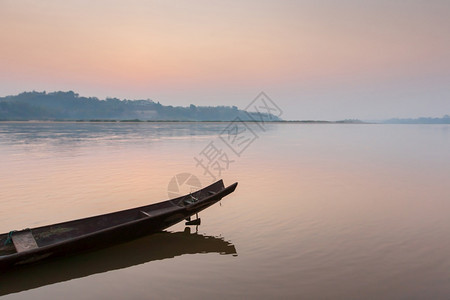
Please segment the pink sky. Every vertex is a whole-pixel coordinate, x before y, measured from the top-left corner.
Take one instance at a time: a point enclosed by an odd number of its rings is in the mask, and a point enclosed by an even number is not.
[[[41,91],[72,90],[84,96],[113,97],[132,99],[152,99],[168,105],[236,105],[242,109],[261,91],[265,91],[285,112],[285,119],[337,119],[352,118],[371,119],[395,117],[440,116],[450,113],[450,1],[384,1],[315,1],[150,1],[138,0],[116,1],[42,1],[2,0],[0,4],[0,96],[34,90]]]

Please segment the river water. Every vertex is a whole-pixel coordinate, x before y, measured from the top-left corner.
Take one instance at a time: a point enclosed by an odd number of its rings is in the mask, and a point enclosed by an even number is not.
[[[186,229],[184,224],[175,225],[165,232],[106,249],[34,266],[20,271],[0,274],[0,294],[9,299],[207,299],[213,298],[244,299],[449,299],[450,292],[450,125],[308,124],[170,123],[12,123],[0,123],[0,232],[55,223],[162,201],[178,193],[189,192],[193,187],[183,181],[187,178],[196,178],[204,186],[221,177],[226,185],[239,182],[236,191],[200,214],[202,225]],[[233,128],[244,128],[245,132],[237,130],[233,136]]]

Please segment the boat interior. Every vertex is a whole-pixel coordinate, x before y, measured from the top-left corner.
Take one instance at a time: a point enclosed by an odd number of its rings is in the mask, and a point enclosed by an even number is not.
[[[17,231],[15,230],[0,235],[0,256],[8,255],[18,253],[64,241],[101,230],[138,220],[172,212],[193,204],[223,189],[223,183],[220,181],[212,185],[196,192],[170,200],[154,204],[106,214],[50,225],[29,229],[29,228]]]

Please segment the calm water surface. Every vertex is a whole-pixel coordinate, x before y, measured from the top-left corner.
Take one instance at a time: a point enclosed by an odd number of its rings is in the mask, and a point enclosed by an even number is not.
[[[212,145],[229,159],[220,176],[228,184],[239,181],[236,192],[222,200],[222,205],[216,205],[201,213],[202,225],[188,232],[183,224],[173,226],[166,232],[92,253],[56,261],[10,274],[0,274],[0,293],[6,299],[204,299],[214,298],[255,299],[448,299],[450,295],[450,125],[337,125],[267,124],[262,128],[251,124],[250,129],[257,136],[238,157],[218,136],[229,124],[223,123],[0,123],[0,231],[4,232],[79,218],[161,201],[168,197],[169,182],[175,175],[186,172],[197,176],[204,186],[213,180],[195,161]]]

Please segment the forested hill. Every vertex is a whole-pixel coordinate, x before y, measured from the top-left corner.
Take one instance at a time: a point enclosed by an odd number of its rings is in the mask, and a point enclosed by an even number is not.
[[[197,121],[229,121],[239,117],[243,120],[249,120],[256,115],[250,115],[234,106],[217,106],[215,107],[190,105],[189,107],[181,107],[167,106],[148,100],[122,100],[115,98],[108,98],[104,101],[94,97],[82,97],[71,91],[69,92],[55,92],[51,93],[41,92],[25,92],[14,96],[0,97],[0,121],[25,120],[140,120],[145,121],[152,120]],[[281,120],[274,115],[262,115],[265,120]],[[257,116],[261,119],[261,114]]]

